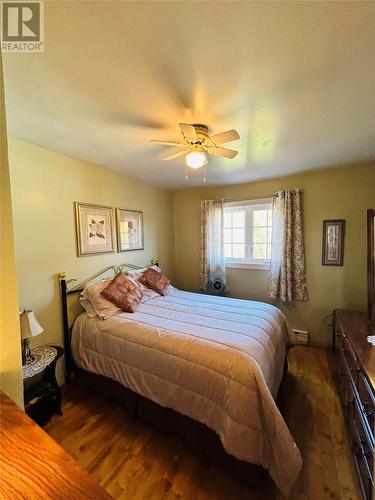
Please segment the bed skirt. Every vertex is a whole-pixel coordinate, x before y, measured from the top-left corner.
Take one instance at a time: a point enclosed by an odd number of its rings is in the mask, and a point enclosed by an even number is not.
[[[218,436],[214,431],[203,424],[192,419],[178,412],[160,405],[146,398],[123,386],[118,382],[97,374],[78,369],[76,373],[75,381],[78,385],[83,386],[90,392],[95,391],[100,393],[103,397],[113,399],[120,402],[129,416],[151,426],[157,430],[171,434],[180,439],[187,447],[204,455],[226,470],[234,474],[249,485],[258,487],[268,476],[267,471],[260,466],[236,459],[225,451]]]

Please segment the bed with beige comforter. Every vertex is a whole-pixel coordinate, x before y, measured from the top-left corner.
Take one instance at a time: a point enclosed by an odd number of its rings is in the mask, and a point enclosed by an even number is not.
[[[75,362],[82,369],[102,375],[117,381],[137,393],[165,407],[173,409],[206,425],[218,434],[226,451],[235,457],[265,467],[283,494],[288,494],[301,470],[300,453],[274,400],[283,375],[286,346],[291,339],[286,319],[280,310],[266,303],[190,293],[171,287],[168,296],[153,298],[141,304],[136,313],[121,312],[106,320],[91,318],[85,313],[79,316],[74,325],[72,337],[72,350]]]

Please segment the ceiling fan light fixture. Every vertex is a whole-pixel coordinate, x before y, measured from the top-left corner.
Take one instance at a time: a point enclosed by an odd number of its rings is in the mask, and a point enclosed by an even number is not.
[[[192,151],[186,155],[186,162],[187,166],[194,169],[198,169],[204,166],[206,162],[206,156],[204,152],[196,151]]]
[[[214,135],[210,135],[210,130],[207,125],[201,124],[196,124],[178,123],[182,134],[182,141],[177,141],[153,140],[151,141],[163,145],[175,146],[182,149],[163,158],[163,160],[173,160],[185,156],[185,176],[188,181],[188,168],[197,169],[203,168],[203,182],[206,182],[206,172],[207,156],[212,155],[232,159],[238,154],[238,151],[222,147],[220,145],[240,139],[240,136],[236,130],[232,129]]]

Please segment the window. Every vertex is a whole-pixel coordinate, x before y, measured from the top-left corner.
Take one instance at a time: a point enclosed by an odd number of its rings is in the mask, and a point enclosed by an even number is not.
[[[245,267],[268,268],[270,263],[272,243],[272,199],[263,199],[246,202],[230,202],[225,204],[224,209],[224,248],[226,264],[229,267]]]

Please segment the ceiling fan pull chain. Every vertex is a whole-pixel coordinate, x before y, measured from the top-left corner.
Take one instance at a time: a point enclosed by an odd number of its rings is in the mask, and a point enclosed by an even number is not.
[[[206,183],[206,165],[204,165],[203,172],[203,183]]]
[[[187,181],[189,179],[188,174],[188,168],[186,163],[185,166],[185,177]]]

